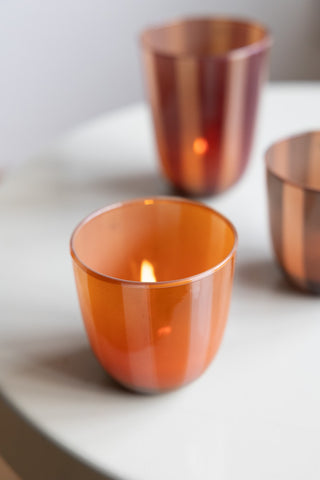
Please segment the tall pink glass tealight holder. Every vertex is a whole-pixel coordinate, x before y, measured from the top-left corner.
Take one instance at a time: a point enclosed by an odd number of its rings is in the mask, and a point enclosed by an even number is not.
[[[267,29],[260,23],[231,18],[208,17],[187,19],[147,29],[142,33],[141,38],[146,84],[153,117],[153,121],[161,166],[167,179],[184,192],[197,195],[216,193],[226,190],[240,178],[248,162],[254,130],[257,108],[261,87],[265,79],[268,56],[271,45],[271,37]]]

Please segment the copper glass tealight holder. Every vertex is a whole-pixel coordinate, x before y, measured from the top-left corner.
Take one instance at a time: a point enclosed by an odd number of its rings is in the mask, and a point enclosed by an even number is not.
[[[226,190],[240,178],[248,162],[254,130],[257,108],[261,87],[265,79],[268,56],[271,45],[271,37],[268,31],[263,25],[253,22],[231,18],[208,17],[187,19],[147,29],[141,34],[141,41],[147,90],[152,112],[159,157],[164,174],[175,186],[188,194],[197,195],[216,193]]]
[[[132,201],[107,207],[94,213],[81,222],[71,237],[71,252],[78,295],[85,326],[93,351],[107,372],[116,380],[126,387],[142,392],[159,392],[177,388],[194,380],[207,368],[219,347],[226,323],[233,279],[234,265],[237,243],[237,234],[231,223],[219,213],[200,203],[174,198],[159,197]]]
[[[295,285],[301,289],[320,294],[320,130],[286,138],[273,144],[266,153],[266,163],[271,234],[275,255],[286,277]]]

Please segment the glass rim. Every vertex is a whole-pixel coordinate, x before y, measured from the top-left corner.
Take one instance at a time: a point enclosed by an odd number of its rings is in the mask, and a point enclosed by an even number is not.
[[[163,23],[148,27],[142,30],[139,36],[140,42],[143,48],[159,56],[168,58],[183,59],[191,58],[198,59],[222,59],[230,57],[246,57],[267,49],[271,47],[273,43],[273,38],[270,29],[260,22],[240,17],[207,15],[209,16],[190,16],[182,17],[172,21],[164,22]],[[264,33],[264,37],[250,44],[247,44],[241,47],[232,48],[223,53],[217,54],[201,54],[186,52],[178,54],[169,52],[162,48],[154,47],[146,38],[148,34],[169,27],[175,27],[194,22],[198,22],[209,23],[214,21],[223,24],[236,24],[248,28],[257,27]]]
[[[305,191],[309,191],[315,193],[320,193],[320,188],[312,187],[309,186],[303,182],[293,180],[290,176],[286,176],[278,173],[275,168],[271,164],[270,153],[275,147],[285,142],[290,142],[293,140],[304,137],[311,134],[320,134],[320,130],[311,130],[304,132],[286,136],[281,138],[270,145],[265,152],[264,156],[267,172],[282,182]],[[289,159],[290,162],[290,156]]]
[[[161,196],[145,197],[115,203],[101,208],[94,211],[88,215],[81,221],[77,225],[72,232],[69,244],[71,257],[82,270],[91,275],[103,281],[107,281],[112,283],[125,284],[129,286],[158,288],[178,286],[191,283],[202,279],[209,276],[222,268],[235,255],[238,244],[238,234],[233,224],[223,215],[214,209],[200,202],[179,197]],[[203,271],[197,274],[179,279],[151,282],[123,279],[109,275],[103,274],[91,268],[82,261],[77,254],[74,245],[74,240],[76,235],[81,229],[85,225],[95,218],[108,212],[127,206],[137,204],[143,204],[148,205],[148,201],[150,205],[156,202],[183,203],[195,206],[208,211],[220,218],[223,222],[229,226],[234,236],[232,248],[228,254],[224,256],[223,260],[209,269]]]

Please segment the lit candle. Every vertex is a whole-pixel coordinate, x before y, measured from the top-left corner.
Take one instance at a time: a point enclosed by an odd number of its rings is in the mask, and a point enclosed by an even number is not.
[[[147,260],[143,260],[141,264],[140,273],[140,281],[145,282],[156,282],[156,276],[155,278],[154,268],[152,264]]]
[[[145,392],[157,392],[179,387],[197,378],[210,363],[220,343],[226,321],[232,283],[237,237],[233,226],[223,216],[202,204],[182,199],[160,198],[137,200],[105,208],[89,216],[75,230],[71,239],[71,251],[77,288],[82,314],[91,345],[98,359],[109,374],[126,387]]]
[[[206,154],[209,148],[209,146],[208,142],[205,138],[201,137],[199,137],[195,139],[193,143],[193,149],[194,153],[198,155],[202,155]]]

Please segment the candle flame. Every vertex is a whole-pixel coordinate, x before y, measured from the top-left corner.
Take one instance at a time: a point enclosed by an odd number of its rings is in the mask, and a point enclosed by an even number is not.
[[[195,139],[193,143],[193,149],[195,154],[200,155],[204,155],[208,150],[209,146],[208,142],[205,138],[201,137],[199,137]]]
[[[156,276],[155,278],[154,268],[152,264],[147,260],[143,260],[141,264],[140,275],[140,281],[145,282],[156,282]]]

